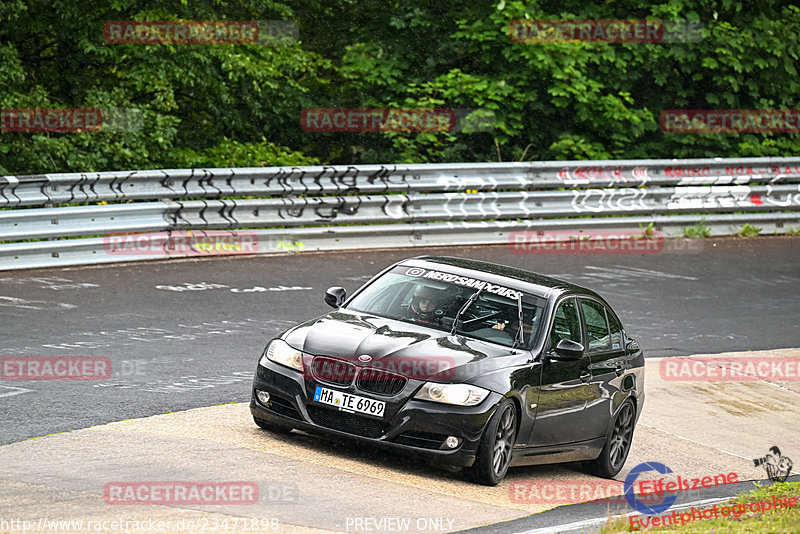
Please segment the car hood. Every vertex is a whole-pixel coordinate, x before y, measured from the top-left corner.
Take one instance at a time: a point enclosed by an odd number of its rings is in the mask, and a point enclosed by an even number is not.
[[[477,375],[483,375],[519,362],[525,352],[496,345],[434,329],[423,326],[361,313],[339,310],[299,325],[286,332],[282,338],[294,348],[308,355],[337,357],[365,366],[358,356],[370,356],[369,365],[397,372],[416,379],[455,382],[464,381]]]

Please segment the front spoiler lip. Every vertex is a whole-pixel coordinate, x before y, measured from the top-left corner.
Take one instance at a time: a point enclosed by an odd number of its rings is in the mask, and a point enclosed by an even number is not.
[[[409,455],[423,457],[429,460],[439,460],[451,465],[466,467],[471,466],[475,460],[475,450],[469,450],[470,441],[465,440],[459,448],[454,450],[429,449],[411,446],[375,438],[371,438],[345,432],[308,422],[282,416],[263,408],[255,399],[251,399],[250,408],[251,414],[255,417],[280,424],[289,425],[294,428],[312,433],[322,434],[345,440],[358,442],[364,444],[371,444],[385,449],[399,451]],[[398,434],[398,432],[392,432],[386,435]],[[477,449],[477,441],[472,444]]]
[[[460,428],[456,425],[443,425],[437,429],[435,419],[439,416],[447,417],[446,407],[432,407],[433,412],[418,412],[416,408],[403,408],[392,417],[394,424],[389,427],[387,432],[378,438],[367,437],[317,424],[310,416],[306,408],[311,403],[306,395],[307,390],[302,376],[286,372],[268,361],[269,368],[259,364],[252,384],[250,410],[253,416],[279,425],[288,426],[302,430],[372,445],[412,455],[425,457],[453,465],[467,467],[474,463],[478,445],[484,429],[502,396],[493,392],[478,406],[469,408],[469,413],[464,414],[465,417],[477,417],[483,420],[473,429],[454,430]],[[414,431],[431,432],[444,435],[455,434],[463,439],[462,444],[456,449],[432,449],[388,441],[403,433]],[[262,405],[255,396],[256,389],[267,391],[291,403],[302,420],[289,417],[271,410]],[[334,407],[321,407],[335,410]],[[401,413],[407,409],[408,413]]]

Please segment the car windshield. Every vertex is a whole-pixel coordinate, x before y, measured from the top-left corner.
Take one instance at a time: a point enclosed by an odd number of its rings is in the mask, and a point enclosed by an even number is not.
[[[534,345],[539,332],[544,307],[544,299],[507,287],[488,283],[480,280],[438,271],[399,266],[381,276],[355,296],[347,305],[347,309],[421,325],[446,332],[452,332],[509,347],[529,348]],[[522,303],[522,323],[520,326],[518,296]]]

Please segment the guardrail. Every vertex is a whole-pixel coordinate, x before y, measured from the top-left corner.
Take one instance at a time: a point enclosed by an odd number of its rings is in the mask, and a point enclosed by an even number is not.
[[[191,256],[246,251],[175,246],[177,236],[185,243],[213,235],[214,239],[250,237],[248,253],[458,244],[507,243],[514,230],[567,230],[614,229],[637,231],[648,226],[666,236],[682,236],[685,227],[704,222],[714,235],[736,234],[745,223],[759,226],[764,233],[782,233],[800,228],[800,158],[745,158],[735,159],[655,160],[281,167],[134,171],[0,177],[0,270]],[[135,239],[139,248],[124,256],[118,245]]]

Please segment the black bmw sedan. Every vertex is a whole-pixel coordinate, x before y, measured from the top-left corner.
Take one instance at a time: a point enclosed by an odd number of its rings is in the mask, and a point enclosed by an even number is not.
[[[504,477],[509,466],[580,461],[594,475],[614,477],[625,464],[644,399],[644,356],[636,341],[629,336],[608,303],[595,292],[569,283],[516,268],[461,258],[424,256],[401,261],[385,269],[348,298],[343,287],[328,288],[324,300],[336,310],[291,328],[267,344],[256,367],[250,409],[257,426],[282,433],[297,429],[345,437],[456,467],[465,467],[475,482],[496,486]]]

